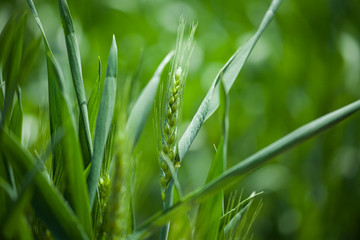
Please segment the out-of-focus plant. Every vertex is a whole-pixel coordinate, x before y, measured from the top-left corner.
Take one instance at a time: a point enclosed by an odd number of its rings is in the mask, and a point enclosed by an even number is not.
[[[58,0],[73,84],[77,99],[78,117],[72,109],[65,83],[70,80],[63,78],[63,68],[56,61],[32,0],[27,0],[31,12],[40,30],[45,49],[48,78],[49,120],[50,138],[44,143],[44,152],[39,154],[21,144],[23,113],[21,98],[22,81],[33,62],[34,56],[40,47],[41,39],[36,39],[24,46],[24,34],[26,14],[20,17],[15,15],[9,19],[0,36],[0,65],[1,71],[0,98],[0,204],[1,238],[8,239],[138,239],[145,238],[160,230],[160,239],[167,239],[171,220],[175,226],[176,217],[200,204],[195,223],[188,227],[187,237],[198,239],[231,239],[248,236],[244,221],[251,202],[261,193],[254,193],[242,201],[235,195],[229,200],[228,209],[224,211],[224,189],[240,181],[243,175],[291,148],[333,126],[360,109],[359,100],[315,120],[294,131],[230,168],[226,170],[229,123],[229,92],[245,62],[279,6],[281,0],[273,0],[256,33],[234,53],[217,75],[204,99],[182,137],[178,136],[177,125],[181,118],[181,104],[196,29],[192,25],[188,38],[184,32],[186,28],[184,21],[180,21],[177,46],[174,52],[170,52],[159,65],[153,76],[134,103],[130,104],[131,82],[127,81],[119,83],[117,45],[114,37],[110,48],[105,79],[101,80],[101,65],[99,61],[98,81],[87,100],[85,95],[79,49],[71,16],[66,0]],[[165,208],[138,226],[135,221],[133,189],[136,159],[133,153],[153,105],[160,84],[159,102],[155,107],[157,114],[155,122],[159,137],[159,153],[161,192]],[[222,133],[205,184],[184,197],[176,173],[181,170],[180,165],[202,125],[219,107]],[[168,79],[161,81],[161,73],[173,57]]]

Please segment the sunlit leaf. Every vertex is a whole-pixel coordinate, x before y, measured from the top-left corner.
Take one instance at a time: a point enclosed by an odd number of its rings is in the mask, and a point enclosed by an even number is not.
[[[234,54],[223,67],[217,75],[191,122],[179,142],[179,158],[182,160],[200,129],[203,123],[213,114],[220,104],[219,94],[220,78],[223,79],[225,91],[228,93],[249,55],[262,34],[270,22],[281,2],[281,0],[273,0],[260,25],[256,33],[242,46]]]

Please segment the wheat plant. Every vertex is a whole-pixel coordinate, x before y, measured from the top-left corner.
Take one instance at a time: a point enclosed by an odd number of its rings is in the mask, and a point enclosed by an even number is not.
[[[176,48],[165,57],[143,90],[132,104],[130,99],[131,81],[119,82],[117,43],[114,35],[109,51],[105,79],[101,79],[101,63],[99,59],[98,82],[94,85],[90,97],[86,100],[79,49],[72,19],[66,0],[58,0],[73,86],[76,94],[76,108],[79,114],[73,111],[65,83],[71,80],[63,77],[64,66],[58,64],[55,58],[33,1],[27,0],[31,14],[40,30],[41,38],[35,39],[29,45],[24,45],[24,31],[27,14],[20,16],[13,14],[0,34],[0,66],[1,70],[0,117],[0,239],[145,239],[160,231],[160,239],[170,239],[169,230],[184,213],[199,206],[195,221],[189,224],[191,230],[186,237],[194,239],[224,239],[247,238],[254,218],[248,219],[247,213],[254,199],[262,194],[255,192],[243,200],[235,194],[230,199],[225,210],[224,190],[240,181],[244,175],[280,154],[335,125],[360,109],[359,100],[308,123],[231,167],[227,169],[227,152],[229,125],[228,119],[230,100],[228,94],[249,55],[280,5],[280,0],[273,0],[255,34],[234,53],[216,76],[209,90],[184,133],[181,137],[178,130],[181,117],[183,98],[189,63],[194,45],[196,24],[192,24],[188,31],[184,18],[180,19]],[[160,168],[160,184],[163,209],[142,223],[137,224],[134,207],[134,177],[136,173],[136,163],[143,160],[133,153],[155,101],[155,113],[154,121],[158,142],[158,156]],[[31,146],[27,148],[22,143],[23,114],[21,90],[25,69],[32,67],[31,60],[43,42],[46,56],[48,93],[48,109],[44,110],[39,118],[49,137],[38,138],[38,144],[43,146],[43,152],[37,153]],[[184,196],[177,175],[185,155],[203,124],[218,108],[220,113],[222,134],[216,149],[205,185]],[[162,78],[162,72],[171,61],[168,78]]]

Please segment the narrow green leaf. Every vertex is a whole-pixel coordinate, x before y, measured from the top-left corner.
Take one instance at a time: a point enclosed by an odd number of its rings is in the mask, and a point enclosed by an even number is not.
[[[135,147],[140,136],[142,132],[153,104],[159,84],[160,80],[161,74],[164,68],[173,56],[173,52],[170,52],[163,60],[158,67],[155,72],[153,76],[141,93],[136,102],[129,116],[126,126],[126,135],[130,138],[131,144],[131,150]]]
[[[255,169],[275,157],[330,128],[334,126],[353,114],[360,109],[360,100],[359,100],[332,112],[327,114],[301,127],[275,142],[247,158],[226,171],[218,177],[202,187],[194,191],[185,197],[183,201],[175,205],[171,208],[164,212],[159,212],[139,226],[136,232],[131,235],[128,239],[139,239],[150,235],[159,228],[164,225],[177,214],[182,211],[185,211],[196,204],[206,200],[223,189],[232,185],[238,182],[242,179],[243,175]]]
[[[195,235],[197,239],[217,239],[218,232],[219,226],[219,221],[222,215],[223,207],[223,191],[220,191],[219,193],[200,204],[199,210],[197,216],[195,226]],[[212,180],[219,175],[224,171],[222,158],[224,149],[223,148],[223,143],[224,139],[222,137],[218,146],[218,150],[212,162],[206,182],[207,183]]]
[[[13,102],[13,98],[19,79],[19,75],[22,56],[24,35],[25,29],[26,17],[25,13],[18,22],[15,30],[13,39],[14,39],[4,70],[4,81],[6,82],[5,87],[5,97],[4,104],[0,126],[4,126],[5,122],[9,120],[10,115],[12,108]]]
[[[224,193],[225,192],[221,191],[212,197],[208,200],[200,204],[200,205],[196,221],[195,234],[197,238],[202,239],[218,239],[218,232],[220,221],[221,216],[223,215],[224,202]],[[228,127],[229,99],[226,94],[223,82],[221,81],[221,103],[222,121],[222,136],[219,143],[216,153],[211,165],[206,181],[208,183],[217,177],[225,171],[227,158]]]
[[[89,202],[87,188],[86,184],[86,180],[82,173],[84,170],[82,157],[80,147],[70,114],[68,107],[66,104],[63,105],[62,122],[64,125],[65,132],[65,136],[61,139],[61,143],[63,146],[63,152],[64,176],[66,180],[67,190],[67,195],[69,195],[69,200],[70,204],[87,233],[90,237],[92,234],[92,227]]]
[[[20,187],[19,193],[12,203],[8,211],[5,220],[1,224],[1,231],[3,235],[8,239],[13,238],[15,233],[19,230],[19,219],[23,218],[23,216],[25,209],[30,203],[32,197],[33,191],[32,186],[33,188],[33,183],[35,175],[37,170],[35,165],[35,168],[28,172],[24,178]]]
[[[21,100],[21,92],[20,87],[18,87],[17,92],[17,103],[15,104],[11,118],[9,127],[11,131],[12,131],[14,135],[19,141],[21,144],[22,134],[23,116],[23,112]]]
[[[115,36],[113,37],[111,48],[109,54],[106,75],[99,109],[97,117],[94,138],[94,154],[91,160],[91,164],[90,171],[87,181],[88,186],[89,198],[91,208],[92,208],[99,179],[103,159],[104,151],[110,128],[112,122],[115,104],[116,92],[117,64],[117,49],[116,45]]]
[[[12,40],[16,25],[15,23],[16,17],[16,16],[14,13],[7,22],[0,35],[0,68],[2,68],[3,67],[5,62],[8,57],[9,52],[11,48],[10,46],[13,41]]]
[[[192,120],[179,142],[179,154],[180,160],[182,160],[204,122],[213,114],[220,104],[219,95],[219,85],[221,76],[222,76],[226,93],[228,93],[249,55],[262,34],[270,22],[281,2],[281,0],[273,0],[262,21],[256,33],[242,46],[234,54],[223,67],[217,75],[213,83]]]
[[[48,181],[45,175],[38,171],[34,177],[34,192],[32,200],[32,205],[39,216],[50,230],[56,239],[89,239],[78,220],[71,209],[62,197]],[[4,130],[0,130],[0,143],[2,147],[0,150],[3,155],[13,163],[15,170],[19,176],[24,176],[33,169],[35,165],[35,161],[28,151],[26,150],[20,145]]]
[[[101,62],[99,57],[99,68],[98,79],[96,83],[93,88],[88,101],[89,126],[90,128],[91,139],[93,139],[95,130],[96,119],[100,103],[101,97],[101,89],[100,85],[101,79]],[[86,137],[85,133],[84,126],[85,125],[81,124],[81,119],[79,119],[79,137],[85,166],[86,166],[90,163],[91,159],[91,157],[86,149],[87,149]]]
[[[28,0],[29,5],[41,31],[44,39],[47,61],[49,92],[50,124],[53,149],[53,173],[55,185],[62,185],[62,175],[65,174],[65,184],[67,187],[67,193],[69,196],[71,205],[89,237],[92,234],[90,209],[87,190],[84,176],[82,174],[84,169],[80,149],[75,132],[75,130],[70,111],[65,96],[61,71],[52,53],[36,11],[35,7],[32,1]],[[57,145],[55,137],[59,130],[64,126],[65,135]]]
[[[38,37],[30,42],[26,47],[24,50],[22,59],[20,75],[19,74],[19,79],[20,85],[26,78],[33,69],[37,55],[38,55],[41,42],[42,38]]]
[[[90,134],[90,128],[89,124],[87,104],[82,75],[81,62],[79,47],[76,38],[72,21],[69,9],[66,0],[58,0],[60,14],[62,19],[62,23],[64,31],[67,50],[71,71],[74,86],[75,90],[80,111],[80,115],[85,132],[87,145],[87,149],[90,157],[92,155],[93,148]]]

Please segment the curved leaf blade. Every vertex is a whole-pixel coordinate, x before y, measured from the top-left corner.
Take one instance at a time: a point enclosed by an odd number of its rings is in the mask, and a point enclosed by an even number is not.
[[[130,136],[131,146],[131,150],[135,147],[147,120],[149,114],[151,110],[156,94],[159,85],[161,74],[163,70],[168,63],[172,57],[174,53],[170,52],[163,60],[158,67],[155,72],[153,76],[141,93],[136,102],[129,116],[126,126],[126,133],[129,138]]]
[[[273,0],[262,21],[257,31],[244,45],[240,47],[219,72],[216,77],[213,83],[192,120],[179,142],[179,154],[180,160],[182,160],[203,124],[216,110],[220,104],[219,93],[220,79],[223,79],[225,91],[228,93],[236,79],[245,62],[249,56],[252,50],[266,28],[272,19],[282,0]]]
[[[273,143],[237,164],[207,184],[194,191],[185,197],[184,201],[180,202],[167,210],[163,212],[159,212],[139,226],[137,231],[132,234],[128,239],[141,239],[150,235],[180,212],[185,211],[195,205],[209,198],[223,189],[232,185],[238,182],[242,179],[243,175],[260,166],[275,157],[311,138],[334,126],[353,114],[360,110],[360,100],[358,100],[337,110],[327,114],[299,128]]]

